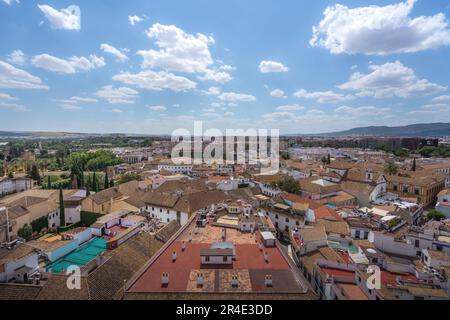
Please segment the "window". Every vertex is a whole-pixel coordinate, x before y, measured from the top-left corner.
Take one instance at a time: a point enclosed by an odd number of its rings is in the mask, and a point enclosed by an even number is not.
[[[210,256],[205,256],[205,261],[208,262],[210,261]]]
[[[415,241],[415,247],[418,248],[419,248],[420,242],[417,238]]]
[[[160,207],[160,211],[162,214],[162,209]]]
[[[223,262],[227,262],[228,261],[228,257],[227,256],[223,256]]]
[[[355,237],[358,238],[360,237],[360,230],[356,230],[355,233]]]
[[[167,222],[170,222],[170,220],[171,219],[167,218]]]
[[[409,187],[405,186],[403,188],[403,193],[408,193],[408,188]]]
[[[286,218],[285,221],[287,223],[289,223],[289,218]]]
[[[399,190],[398,189],[397,185],[393,185],[393,190],[395,191]]]

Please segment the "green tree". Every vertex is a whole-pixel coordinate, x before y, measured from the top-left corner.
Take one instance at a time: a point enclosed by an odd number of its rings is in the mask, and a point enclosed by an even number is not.
[[[96,175],[96,173],[94,170],[92,181],[93,179],[92,184],[92,188],[94,192],[98,192],[99,190],[98,183]]]
[[[112,177],[109,184],[110,189],[111,188],[114,187],[114,181]]]
[[[52,189],[51,177],[49,176],[47,176],[47,187],[48,189]]]
[[[281,181],[275,184],[275,185],[283,191],[290,193],[297,193],[300,191],[300,187],[298,183],[295,179],[291,177],[287,177]]]
[[[105,171],[104,180],[103,189],[108,189],[109,185],[109,180],[108,176],[107,171]]]
[[[77,184],[76,188],[81,189],[83,186],[83,175],[84,177],[83,169],[83,165],[81,161],[80,160],[76,160],[72,162],[71,161],[70,170],[70,177],[71,181],[76,181],[76,185]],[[75,179],[76,176],[76,180]]]
[[[34,164],[33,163],[30,174],[30,178],[36,181],[37,181],[38,185],[42,184],[41,183],[41,179],[39,171],[36,165]]]
[[[445,219],[445,215],[444,214],[440,212],[435,209],[433,209],[428,212],[427,217],[428,220],[440,221]]]
[[[59,208],[60,222],[60,226],[63,227],[66,225],[65,218],[65,214],[64,199],[63,190],[64,189],[60,188],[59,193]]]
[[[412,169],[413,172],[417,171],[416,170],[416,158],[413,158]]]
[[[27,241],[31,240],[33,231],[31,226],[29,224],[25,224],[23,227],[18,230],[18,236],[26,240]]]
[[[396,165],[393,161],[388,161],[390,162],[387,162],[384,168],[384,172],[387,174],[392,175],[394,175],[398,173],[398,167]]]
[[[331,164],[331,158],[329,153],[328,152],[327,160],[327,164]]]
[[[85,187],[86,192],[86,196],[87,198],[90,194],[89,186],[87,184]]]

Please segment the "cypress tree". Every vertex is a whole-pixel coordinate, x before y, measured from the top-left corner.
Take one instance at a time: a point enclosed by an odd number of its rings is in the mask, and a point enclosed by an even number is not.
[[[51,181],[51,177],[49,176],[47,176],[47,187],[48,189],[52,189]]]
[[[416,169],[416,158],[413,158],[412,171],[414,171],[415,173]]]
[[[34,164],[31,169],[30,176],[33,180],[37,181],[38,185],[41,185],[41,178],[39,172],[39,171],[36,165]]]
[[[113,178],[111,178],[109,186],[110,188],[114,187],[114,182]]]
[[[59,202],[60,224],[63,228],[66,225],[65,220],[65,214],[64,199],[62,187],[60,187],[59,196]]]
[[[92,183],[91,176],[89,173],[88,176],[87,186],[92,189]]]
[[[98,192],[98,184],[95,171],[94,170],[93,177],[93,183],[92,181],[93,185],[92,188],[94,192]]]
[[[108,176],[107,171],[105,171],[104,182],[104,188],[102,189],[108,189],[109,185],[109,180]]]
[[[90,194],[89,186],[87,184],[85,188],[86,192],[86,196],[87,198]]]

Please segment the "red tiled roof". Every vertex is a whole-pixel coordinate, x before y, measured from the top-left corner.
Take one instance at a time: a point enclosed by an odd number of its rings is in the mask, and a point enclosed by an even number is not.
[[[232,265],[210,266],[201,265],[200,252],[203,249],[208,249],[211,244],[199,243],[188,243],[184,252],[181,249],[181,241],[174,241],[160,256],[141,276],[132,286],[128,291],[135,292],[185,292],[187,287],[189,276],[192,269],[233,269],[237,270],[242,269],[264,269],[289,270],[290,268],[288,264],[280,253],[277,248],[263,248],[269,254],[269,263],[264,262],[263,254],[259,249],[258,244],[235,244],[236,254],[235,260]],[[161,286],[161,276],[163,272],[169,272],[170,284],[166,287]],[[172,262],[172,252],[177,251],[177,258],[175,262]]]
[[[349,283],[338,283],[337,286],[343,289],[345,297],[349,300],[368,300],[368,298],[361,289],[358,285]]]
[[[355,277],[355,272],[337,269],[331,268],[321,268],[322,271],[330,276],[332,276],[350,279],[354,279]]]
[[[314,208],[314,213],[316,220],[318,219],[322,219],[328,217],[332,217],[336,218],[337,221],[344,221],[335,210],[332,209],[325,205],[322,205],[315,209]]]

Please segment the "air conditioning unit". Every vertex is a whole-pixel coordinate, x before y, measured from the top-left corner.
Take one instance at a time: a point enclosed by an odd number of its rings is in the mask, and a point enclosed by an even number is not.
[[[272,275],[266,275],[265,278],[265,286],[267,287],[271,287],[273,286],[273,282]]]
[[[167,286],[169,283],[169,273],[165,272],[163,272],[162,275],[161,279],[161,283],[163,286]]]
[[[233,288],[237,288],[239,285],[239,283],[237,275],[232,275],[231,280],[231,285]]]
[[[199,287],[203,287],[204,283],[204,278],[202,273],[199,273],[197,276],[197,286]]]

